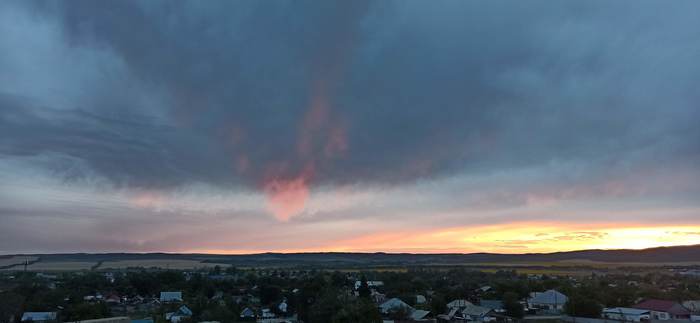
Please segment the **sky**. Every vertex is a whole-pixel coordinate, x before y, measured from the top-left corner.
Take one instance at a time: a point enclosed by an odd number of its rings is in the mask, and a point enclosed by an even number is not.
[[[696,1],[442,1],[438,3],[421,1],[0,1],[0,254],[67,252],[196,252],[235,253],[335,251],[528,253],[598,248],[640,248],[700,243],[700,3]]]

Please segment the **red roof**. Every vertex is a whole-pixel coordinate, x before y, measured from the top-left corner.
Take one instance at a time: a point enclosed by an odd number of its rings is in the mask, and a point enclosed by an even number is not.
[[[642,302],[631,307],[634,308],[648,310],[659,312],[666,312],[673,315],[680,316],[687,316],[691,313],[680,304],[674,301],[662,300],[649,299]]]

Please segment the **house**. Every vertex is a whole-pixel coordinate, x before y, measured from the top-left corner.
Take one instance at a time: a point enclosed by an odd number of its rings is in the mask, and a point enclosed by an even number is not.
[[[544,292],[539,292],[531,293],[529,298],[527,302],[528,308],[536,310],[541,310],[550,313],[558,313],[564,310],[564,305],[568,300],[567,296],[555,290],[548,290]]]
[[[438,318],[445,321],[472,321],[487,322],[493,320],[490,314],[494,311],[492,309],[476,305],[468,301],[461,299],[451,301],[447,305],[449,310],[447,314],[438,315]]]
[[[688,301],[684,301],[682,304],[685,308],[689,310],[692,314],[700,314],[700,300],[692,300]]]
[[[606,308],[602,311],[601,316],[606,319],[616,320],[623,321],[631,321],[635,322],[646,321],[650,320],[651,315],[649,310],[641,309],[618,307],[613,308]]]
[[[501,313],[505,312],[504,306],[502,301],[500,300],[480,300],[480,306],[493,310],[494,312]]]
[[[161,292],[160,295],[160,301],[163,302],[182,302],[182,292]]]
[[[454,300],[448,303],[447,306],[449,309],[456,308],[464,307],[469,305],[473,305],[472,303],[466,300],[462,299],[457,299],[459,300]]]
[[[261,318],[264,319],[271,319],[276,317],[274,313],[268,308],[263,308],[261,311]]]
[[[53,322],[57,321],[57,312],[25,312],[22,316],[21,321],[24,322]]]
[[[692,300],[690,301],[685,301],[681,304],[691,312],[691,321],[700,321],[700,300]]]
[[[367,284],[369,288],[375,288],[384,286],[384,285],[383,281],[367,281]],[[357,280],[354,286],[355,290],[358,290],[360,287],[362,282],[359,280]]]
[[[165,318],[166,320],[172,322],[170,323],[175,323],[179,322],[184,319],[191,317],[193,313],[192,312],[187,306],[183,305],[175,312],[170,312],[165,314]]]
[[[396,310],[402,308],[406,309],[410,312],[412,312],[413,308],[409,305],[398,298],[392,298],[379,305],[379,309],[382,314],[389,314],[392,310]]]
[[[691,318],[691,312],[680,304],[674,301],[662,300],[649,299],[631,307],[637,309],[649,310],[653,320],[686,320]]]
[[[371,297],[374,302],[374,303],[379,304],[384,303],[386,300],[386,295],[382,293],[376,292],[376,290],[372,290],[371,295]]]
[[[254,320],[255,318],[255,313],[251,308],[247,307],[243,309],[240,314],[240,318],[245,319],[250,319]]]
[[[411,313],[410,318],[414,321],[422,321],[427,320],[429,319],[430,311],[424,310],[415,310]]]
[[[426,297],[423,295],[416,295],[416,304],[425,304],[427,301]]]
[[[278,305],[278,310],[282,313],[287,313],[288,306],[285,299]]]
[[[105,302],[111,305],[121,304],[121,298],[116,294],[110,294],[104,298]]]
[[[144,318],[142,319],[137,319],[131,320],[131,323],[154,323],[154,320],[151,318]]]

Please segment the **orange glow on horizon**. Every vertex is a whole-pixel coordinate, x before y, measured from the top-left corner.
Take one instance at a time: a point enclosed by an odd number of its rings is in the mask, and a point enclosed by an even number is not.
[[[700,244],[700,226],[674,226],[658,227],[627,225],[611,223],[594,228],[573,224],[525,222],[502,225],[467,227],[438,230],[428,232],[417,230],[378,233],[345,240],[333,241],[323,248],[308,248],[261,250],[256,249],[240,250],[212,249],[190,250],[188,252],[228,254],[242,254],[272,252],[400,252],[423,253],[467,253],[480,252],[503,253],[541,253],[590,249],[640,249],[656,247]]]

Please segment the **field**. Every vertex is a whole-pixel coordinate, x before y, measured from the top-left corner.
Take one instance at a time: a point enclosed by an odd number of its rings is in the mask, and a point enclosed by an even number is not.
[[[152,259],[130,260],[105,261],[101,263],[97,261],[83,260],[50,261],[42,260],[37,261],[37,257],[12,256],[11,258],[0,258],[0,267],[5,266],[4,271],[24,270],[22,265],[27,258],[31,263],[26,269],[30,271],[78,271],[95,269],[99,270],[112,269],[123,269],[140,267],[143,268],[152,268],[186,270],[204,268],[210,268],[218,265],[223,268],[231,266],[229,264],[207,263],[198,260],[176,259]]]
[[[146,259],[142,260],[133,260],[113,261],[103,262],[97,269],[123,269],[137,267],[149,268],[154,267],[166,269],[178,269],[182,270],[187,269],[208,268],[216,266],[225,267],[231,266],[227,264],[205,263],[196,260],[174,259]]]
[[[0,260],[0,267],[4,267],[9,266],[22,264],[26,261],[30,262],[34,261],[38,259],[38,257],[34,256],[8,256],[6,257],[1,257]]]
[[[597,271],[613,271],[628,268],[700,268],[700,245],[631,250],[588,250],[539,254],[496,254],[484,253],[462,254],[409,254],[330,252],[244,254],[240,255],[208,254],[148,253],[77,253],[55,254],[15,255],[0,256],[0,270],[19,270],[23,262],[29,261],[29,270],[91,270],[122,269],[139,267],[186,270],[200,268],[208,268],[218,265],[222,267],[234,266],[238,268],[275,268],[292,267],[311,269],[353,271],[363,270],[400,272],[410,268],[429,267],[435,269],[447,269],[458,267],[465,267],[477,270],[489,271],[514,269],[522,273],[572,275]]]
[[[27,269],[31,271],[71,271],[88,270],[97,263],[91,262],[66,261],[64,262],[46,262],[40,261],[35,263],[28,266]]]

